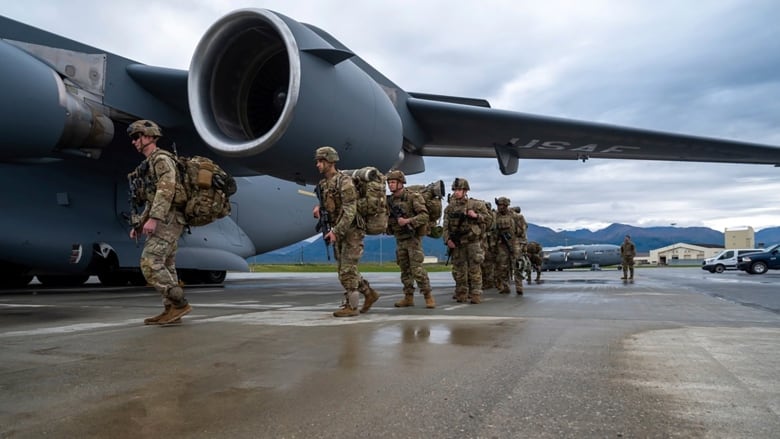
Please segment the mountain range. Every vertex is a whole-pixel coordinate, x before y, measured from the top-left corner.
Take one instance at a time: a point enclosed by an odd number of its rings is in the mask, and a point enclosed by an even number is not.
[[[529,223],[527,233],[530,240],[539,242],[545,247],[580,244],[606,243],[620,245],[626,234],[630,235],[640,254],[656,249],[680,242],[698,245],[722,247],[724,243],[724,233],[705,227],[637,227],[624,224],[612,224],[604,229],[593,231],[582,229],[571,231],[559,231]],[[248,258],[250,263],[316,263],[327,262],[326,248],[321,238],[317,236],[276,250]],[[362,262],[395,262],[395,241],[393,237],[385,235],[366,236]],[[436,256],[441,261],[446,260],[446,248],[441,239],[435,239],[427,237],[422,240],[426,256]],[[756,245],[764,244],[768,246],[780,241],[780,226],[761,230],[755,234]],[[332,262],[334,262],[332,245],[327,251]]]

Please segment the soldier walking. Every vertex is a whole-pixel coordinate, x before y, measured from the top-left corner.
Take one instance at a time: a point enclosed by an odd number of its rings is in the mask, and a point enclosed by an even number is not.
[[[176,161],[172,153],[158,148],[157,141],[162,135],[160,127],[154,122],[147,120],[137,120],[128,127],[127,132],[135,149],[145,156],[145,160],[128,176],[131,180],[142,182],[141,186],[133,194],[135,205],[146,204],[143,212],[133,218],[133,226],[129,233],[130,239],[137,239],[140,233],[147,237],[141,254],[140,267],[146,281],[162,294],[164,309],[162,313],[144,320],[146,325],[162,325],[181,322],[181,317],[192,310],[179,283],[175,267],[175,258],[179,240],[186,222],[182,210],[187,198],[178,177]]]
[[[339,281],[345,289],[342,307],[332,314],[336,317],[348,317],[357,316],[362,312],[367,312],[380,296],[359,273],[358,264],[363,253],[365,232],[359,226],[356,218],[358,194],[351,177],[337,170],[336,163],[340,160],[336,150],[328,145],[317,149],[315,153],[316,166],[324,178],[318,183],[318,191],[323,198],[321,202],[331,222],[330,229],[323,238],[327,244],[334,244],[334,255],[337,261]],[[320,205],[313,208],[313,216],[319,219],[321,214]],[[364,303],[362,308],[358,310],[360,293],[364,295]]]
[[[399,170],[392,170],[386,176],[388,187],[391,193],[387,198],[389,215],[388,230],[396,239],[396,261],[401,270],[401,280],[403,284],[404,298],[395,303],[395,307],[405,307],[414,306],[415,281],[426,302],[426,308],[435,308],[435,301],[431,291],[429,276],[423,266],[424,254],[421,237],[426,235],[429,222],[428,211],[423,197],[420,193],[410,191],[405,188],[406,179],[404,173]]]
[[[634,258],[636,254],[636,249],[635,245],[631,240],[629,235],[626,235],[623,242],[620,247],[620,251],[621,255],[623,276],[620,279],[627,280],[625,279],[634,280]]]
[[[452,274],[456,284],[455,289],[455,297],[458,302],[464,303],[469,301],[473,304],[481,303],[482,287],[481,263],[485,260],[482,245],[482,236],[489,221],[489,213],[483,201],[469,199],[467,193],[470,188],[467,179],[456,178],[452,185],[452,195],[444,213],[443,239],[449,250],[450,257],[452,261]]]
[[[518,268],[518,262],[520,255],[520,245],[519,228],[516,214],[509,210],[510,201],[506,196],[495,199],[498,210],[496,216],[496,233],[497,237],[496,254],[496,271],[495,275],[496,287],[500,294],[510,294],[510,278],[514,277],[515,288],[518,295],[523,295],[523,274]]]

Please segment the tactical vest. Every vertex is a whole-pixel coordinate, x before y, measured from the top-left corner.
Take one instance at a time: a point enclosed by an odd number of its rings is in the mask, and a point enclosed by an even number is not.
[[[321,180],[320,185],[323,197],[323,204],[325,208],[331,216],[331,228],[340,222],[343,212],[343,204],[346,202],[357,202],[357,192],[352,182],[352,178],[345,174],[338,172],[333,178]]]
[[[444,211],[447,218],[447,222],[449,237],[458,236],[462,242],[470,242],[479,239],[483,233],[483,229],[484,225],[479,223],[478,219],[470,218],[465,214],[469,210],[473,210],[476,212],[481,212],[480,203],[485,210],[484,202],[473,199],[467,199],[464,201],[453,199]]]
[[[401,238],[408,238],[414,236],[422,237],[428,234],[429,230],[429,222],[427,221],[416,227],[412,224],[408,224],[413,227],[400,226],[395,218],[393,218],[393,213],[398,211],[403,212],[403,217],[410,218],[417,216],[420,212],[415,209],[414,204],[415,198],[421,206],[426,206],[425,200],[420,193],[410,191],[406,188],[400,197],[396,197],[391,194],[387,196],[387,202],[391,217],[388,222],[388,227],[394,236]]]
[[[155,168],[159,161],[164,160],[166,156],[171,160],[170,164],[176,174],[176,183],[172,206],[179,207],[183,206],[186,202],[186,194],[183,188],[179,182],[176,160],[172,153],[158,148],[148,157],[139,164],[132,173],[127,176],[130,182],[131,201],[135,204],[139,206],[153,201],[157,191],[157,185],[159,178],[155,172]]]
[[[500,233],[506,232],[510,232],[511,236],[515,236],[516,232],[515,221],[511,214],[508,213],[506,214],[497,213],[496,218],[496,228]]]

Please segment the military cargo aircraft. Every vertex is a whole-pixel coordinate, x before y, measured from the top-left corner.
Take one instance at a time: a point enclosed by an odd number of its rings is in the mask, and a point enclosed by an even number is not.
[[[547,271],[561,270],[571,268],[591,267],[593,269],[598,269],[601,267],[612,266],[621,264],[620,246],[609,244],[578,244],[580,245],[548,247],[543,248],[543,259],[542,270]]]
[[[233,214],[210,225],[192,228],[181,240],[176,264],[186,282],[221,282],[227,270],[247,270],[246,258],[313,236],[311,185],[320,178],[312,161],[315,148],[329,144],[342,153],[341,170],[371,165],[384,170],[394,167],[410,174],[424,172],[424,156],[493,157],[504,175],[516,173],[519,159],[578,159],[601,158],[716,162],[778,165],[780,147],[698,137],[571,120],[493,109],[486,100],[405,92],[324,30],[266,9],[240,9],[218,19],[202,36],[187,71],[148,65],[0,16],[0,85],[4,94],[0,109],[0,207],[0,286],[25,285],[35,276],[45,284],[79,284],[93,274],[110,286],[139,281],[138,262],[142,244],[128,240],[126,175],[142,160],[130,146],[124,130],[134,119],[152,119],[161,125],[166,139],[176,143],[178,154],[210,156],[238,179],[238,193],[232,197]]]

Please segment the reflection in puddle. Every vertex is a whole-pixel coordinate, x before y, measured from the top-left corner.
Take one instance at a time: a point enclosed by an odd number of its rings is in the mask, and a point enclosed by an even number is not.
[[[385,326],[373,332],[371,343],[377,346],[388,346],[404,344],[424,343],[458,345],[490,345],[496,342],[496,333],[512,328],[516,325],[506,321],[500,321],[491,324],[465,325],[461,323],[452,323],[406,322],[399,325]]]
[[[373,343],[384,346],[397,345],[403,343],[428,342],[438,344],[445,344],[449,343],[450,335],[450,330],[445,324],[431,324],[424,322],[414,322],[412,323],[406,323],[399,326],[389,326],[381,328],[374,332]]]

